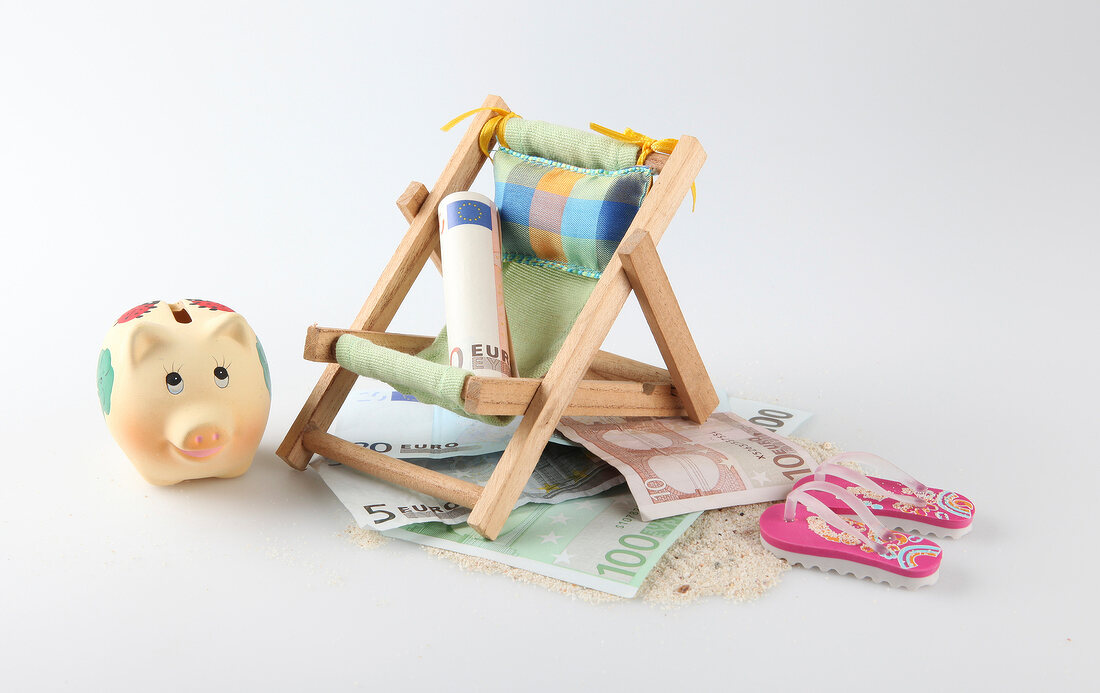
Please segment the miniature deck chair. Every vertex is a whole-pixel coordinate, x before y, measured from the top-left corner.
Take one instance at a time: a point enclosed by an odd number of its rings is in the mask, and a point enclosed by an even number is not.
[[[410,227],[349,330],[309,328],[304,357],[329,364],[277,452],[293,468],[303,470],[315,452],[384,480],[473,509],[468,524],[489,540],[497,537],[562,415],[681,416],[704,422],[719,400],[687,327],[655,248],[706,159],[698,140],[688,136],[656,146],[672,153],[649,152],[656,142],[638,137],[640,144],[514,117],[498,96],[488,96],[431,192],[414,181],[397,202]],[[505,265],[503,287],[519,378],[480,378],[446,364],[446,332],[434,339],[383,332],[429,257],[439,266],[437,204],[448,194],[469,188],[495,139],[499,145],[494,160],[497,205],[500,211]],[[524,417],[484,488],[347,442],[326,432],[356,380],[356,372],[388,382],[398,390],[463,414],[498,424],[517,414]],[[598,350],[633,288],[668,368],[668,371]]]

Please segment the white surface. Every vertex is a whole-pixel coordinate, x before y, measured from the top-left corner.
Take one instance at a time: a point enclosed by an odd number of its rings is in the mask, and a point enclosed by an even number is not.
[[[1068,690],[1085,688],[1096,651],[1094,516],[1097,325],[1098,8],[1088,3],[733,4],[555,3],[538,12],[506,5],[180,5],[176,9],[4,3],[0,12],[0,221],[3,255],[6,475],[0,485],[0,688],[7,690],[328,690],[401,686],[485,690],[731,690],[811,682],[822,691],[871,682],[912,690],[928,687]],[[755,604],[708,600],[670,612],[639,602],[596,607],[503,578],[468,574],[407,544],[364,551],[340,536],[350,518],[314,474],[294,472],[274,457],[274,450],[321,370],[299,358],[305,326],[349,323],[405,228],[393,202],[411,178],[431,184],[459,138],[438,126],[496,92],[522,115],[583,127],[591,120],[660,136],[697,135],[709,152],[694,216],[684,207],[660,249],[713,377],[736,394],[767,397],[816,412],[807,434],[888,456],[924,480],[957,488],[978,502],[978,525],[970,535],[947,546],[939,585],[912,592],[797,568]],[[92,378],[100,339],[119,313],[144,300],[215,299],[243,312],[263,340],[272,366],[274,401],[268,432],[252,471],[239,479],[150,488],[132,470],[101,422]],[[417,285],[393,329],[429,333],[443,322],[435,270]],[[631,302],[606,346],[645,360],[658,357]]]

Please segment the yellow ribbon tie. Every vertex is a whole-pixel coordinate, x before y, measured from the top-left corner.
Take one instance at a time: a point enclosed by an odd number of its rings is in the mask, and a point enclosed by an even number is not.
[[[489,119],[482,128],[479,137],[479,148],[485,156],[489,156],[489,147],[494,136],[502,146],[508,148],[508,145],[504,138],[505,126],[508,120],[514,117],[520,117],[516,113],[497,107],[479,107],[457,116],[442,127],[442,131],[448,131],[464,119],[482,111],[491,111],[498,114]]]
[[[658,140],[632,130],[628,129],[621,133],[595,123],[590,123],[590,128],[604,135],[639,147],[639,154],[636,165],[643,165],[649,154],[655,152],[670,155],[678,143],[678,139],[668,138]],[[693,202],[692,210],[694,213],[697,196],[697,192],[694,180],[691,185],[691,190]]]

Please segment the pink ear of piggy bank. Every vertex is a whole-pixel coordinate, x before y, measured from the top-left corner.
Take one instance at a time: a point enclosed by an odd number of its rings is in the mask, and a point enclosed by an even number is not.
[[[262,437],[270,410],[270,379],[265,354],[256,336],[242,316],[217,302],[190,299],[171,304],[159,301],[142,304],[123,314],[107,333],[100,355],[97,373],[99,399],[109,430],[141,475],[153,485],[171,485],[187,479],[240,476],[249,468]]]

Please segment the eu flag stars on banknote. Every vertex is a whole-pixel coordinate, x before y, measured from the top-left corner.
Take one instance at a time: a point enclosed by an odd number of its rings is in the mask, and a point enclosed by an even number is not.
[[[447,208],[447,227],[452,228],[456,226],[467,224],[482,226],[488,229],[492,230],[491,211],[487,204],[477,201],[468,199],[450,203]]]

